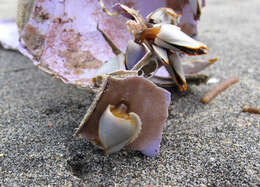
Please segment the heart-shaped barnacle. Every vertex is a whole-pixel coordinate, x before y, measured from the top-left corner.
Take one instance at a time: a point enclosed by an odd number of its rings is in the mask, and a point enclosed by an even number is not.
[[[142,127],[142,123],[140,118],[136,113],[132,112],[128,112],[129,108],[126,103],[122,102],[117,105],[118,106],[108,105],[106,109],[102,115],[99,121],[99,128],[98,130],[99,142],[103,148],[106,154],[108,154],[119,151],[120,150],[125,146],[134,141],[138,136],[140,132]]]
[[[167,118],[168,112],[168,108],[170,101],[170,93],[164,89],[158,87],[150,81],[142,77],[129,75],[126,77],[108,76],[104,77],[102,85],[98,94],[89,108],[76,133],[75,136],[80,136],[91,140],[100,147],[104,149],[107,154],[118,151],[123,148],[126,148],[140,151],[144,154],[150,156],[156,156],[159,152],[160,145],[163,127]]]

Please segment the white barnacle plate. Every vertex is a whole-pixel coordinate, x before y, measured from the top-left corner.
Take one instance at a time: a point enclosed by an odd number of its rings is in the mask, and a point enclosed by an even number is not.
[[[116,106],[108,105],[107,108],[102,115],[99,121],[99,128],[98,133],[100,142],[103,147],[105,151],[105,153],[109,154],[121,150],[123,147],[132,142],[137,138],[140,132],[142,127],[142,123],[140,118],[137,114],[133,112],[127,113],[127,107],[124,103],[120,103],[116,108]]]
[[[180,30],[180,28],[174,25],[168,24],[158,24],[153,27],[159,27],[159,31],[156,36],[154,43],[161,47],[173,50],[179,50],[186,53],[190,55],[199,54],[205,54],[207,49],[208,49],[206,45],[201,42],[195,40],[190,37],[186,34]]]

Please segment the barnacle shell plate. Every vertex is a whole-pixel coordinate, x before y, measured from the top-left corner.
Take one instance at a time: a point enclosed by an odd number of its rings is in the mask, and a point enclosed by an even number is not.
[[[180,30],[180,28],[174,25],[168,24],[158,24],[154,26],[156,27],[160,27],[160,31],[157,35],[157,37],[155,40],[155,44],[168,49],[175,49],[173,50],[177,49],[173,47],[169,44],[173,44],[178,46],[185,47],[191,49],[198,49],[202,48],[207,49],[206,45],[200,42],[193,39],[186,34]]]

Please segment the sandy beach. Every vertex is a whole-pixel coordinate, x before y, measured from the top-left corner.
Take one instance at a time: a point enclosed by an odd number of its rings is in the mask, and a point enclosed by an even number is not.
[[[92,145],[89,141],[72,136],[95,96],[90,93],[65,84],[49,76],[33,65],[31,61],[17,52],[0,49],[0,186],[27,186],[31,185],[70,186],[151,186],[260,186],[260,115],[241,112],[244,105],[260,107],[260,0],[247,1],[239,0],[208,0],[199,24],[199,40],[207,44],[210,50],[208,55],[200,58],[219,58],[219,62],[202,72],[223,81],[222,80],[235,76],[239,78],[239,82],[229,88],[218,96],[210,103],[206,105],[200,102],[201,97],[215,85],[189,86],[188,92],[182,93],[172,89],[172,100],[169,109],[169,115],[163,134],[160,153],[155,159],[147,157],[138,152],[124,150],[106,157],[103,152]],[[1,14],[4,10],[4,1],[0,0]]]

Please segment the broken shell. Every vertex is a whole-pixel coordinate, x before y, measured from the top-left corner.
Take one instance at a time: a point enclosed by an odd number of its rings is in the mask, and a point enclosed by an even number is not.
[[[114,57],[111,47],[106,40],[102,37],[102,33],[97,30],[97,23],[101,29],[121,51],[125,51],[126,44],[131,37],[125,26],[126,19],[121,16],[108,16],[102,10],[98,1],[89,2],[87,1],[76,1],[70,0],[64,1],[56,0],[52,1],[30,0],[18,0],[17,24],[19,29],[20,39],[20,44],[14,43],[6,45],[9,42],[4,34],[1,43],[6,47],[18,48],[21,53],[28,57],[40,68],[45,72],[49,73],[67,83],[82,87],[89,88],[93,85],[92,79],[105,62]],[[147,15],[153,10],[159,7],[171,6],[172,5],[164,0],[160,1],[152,0],[148,3],[145,1],[139,1],[133,0],[131,4],[133,8],[137,9],[140,14],[139,16],[135,17],[131,15],[134,20],[129,20],[128,27],[133,26],[132,30],[139,31],[145,28],[144,24],[144,20],[140,15]],[[104,1],[104,6],[111,9],[118,0]],[[122,5],[125,12],[133,9]],[[127,5],[131,1],[127,0],[119,1]],[[141,26],[140,28],[134,27],[137,22]],[[89,19],[81,19],[86,16]],[[17,33],[11,35],[17,37]]]
[[[200,72],[209,66],[215,63],[218,59],[219,58],[212,58],[214,59],[204,60],[193,60],[189,62],[183,63],[182,62],[183,69],[185,76],[187,75],[199,73]],[[170,78],[171,76],[168,71],[167,71],[165,66],[161,66],[155,74],[155,76],[165,78]]]
[[[142,124],[142,129],[137,138],[131,143],[125,146],[127,148],[140,151],[149,156],[156,156],[159,152],[159,150],[163,128],[168,115],[168,107],[170,103],[170,93],[164,89],[158,87],[150,81],[142,77],[132,76],[134,77],[118,78],[108,76],[105,80],[100,90],[81,123],[80,127],[75,134],[75,136],[81,136],[95,142],[99,142],[99,138],[98,134],[99,128],[99,121],[102,115],[107,108],[108,105],[116,105],[124,100],[129,105],[129,112],[134,112],[140,117]]]
[[[203,70],[209,66],[213,64],[218,61],[218,58],[212,58],[214,59],[204,60],[194,60],[188,63],[184,64],[183,63],[183,67],[185,74],[195,74]]]
[[[188,3],[184,4],[182,11],[183,16],[180,18],[180,22],[178,26],[182,29],[182,31],[189,35],[189,36],[194,37],[196,36],[198,31],[197,27],[198,21],[200,17],[201,13],[201,11],[200,9],[196,9],[198,10],[195,14],[195,11],[197,0],[191,0],[190,3]],[[194,3],[196,4],[193,4]]]
[[[103,64],[100,68],[100,69],[97,70],[96,75],[96,76],[100,75],[109,74],[113,72],[122,70],[126,70],[125,63],[125,57],[123,53],[120,53],[120,54],[109,60]]]
[[[180,30],[180,28],[174,25],[168,24],[158,24],[154,26],[156,27],[154,28],[159,27],[160,29],[155,38],[154,41],[155,44],[161,47],[173,50],[178,50],[183,52],[189,55],[195,55],[206,54],[206,50],[208,50],[207,46],[204,44],[200,42],[193,39]]]
[[[99,122],[99,137],[101,145],[104,149],[106,154],[108,154],[116,152],[120,150],[128,144],[135,140],[138,136],[141,130],[141,125],[142,125],[140,117],[135,113],[131,112],[127,114],[127,107],[124,103],[120,103],[116,108],[116,106],[108,105],[107,109],[105,111],[102,115]]]
[[[17,23],[19,27],[21,40],[19,49],[24,55],[29,57],[36,65],[46,72],[51,74],[60,79],[66,83],[73,84],[81,87],[90,88],[93,84],[92,80],[104,63],[114,57],[113,51],[107,41],[102,37],[102,33],[97,30],[97,23],[99,27],[121,51],[125,51],[127,43],[132,37],[125,26],[126,19],[121,16],[114,17],[106,15],[102,10],[98,1],[80,1],[68,0],[64,1],[56,0],[51,1],[31,0],[18,0],[19,6],[17,17]],[[145,15],[156,8],[164,5],[164,3],[156,0],[152,0],[151,6],[143,6],[145,2],[133,1],[132,6]],[[104,6],[110,9],[114,4],[118,2],[117,0],[104,1]],[[124,0],[120,3],[128,4],[130,0]]]

